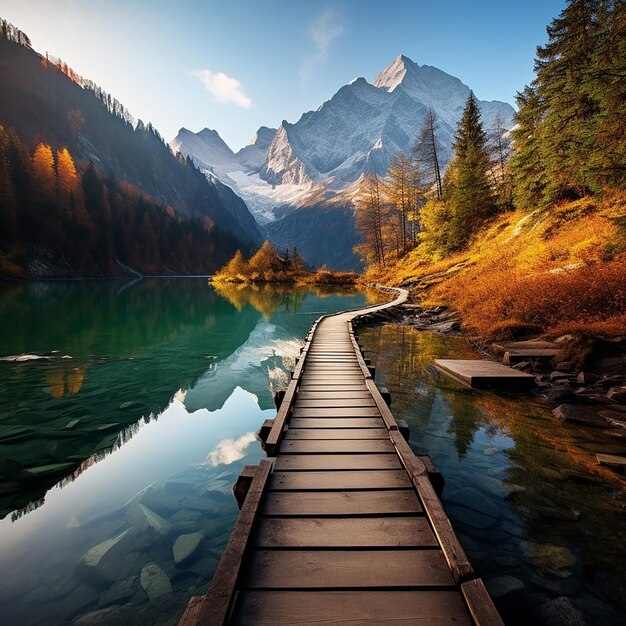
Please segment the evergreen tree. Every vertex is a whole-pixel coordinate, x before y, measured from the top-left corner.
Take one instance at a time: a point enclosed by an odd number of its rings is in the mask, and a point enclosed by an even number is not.
[[[523,91],[518,93],[516,99],[518,110],[515,117],[516,125],[512,132],[515,148],[511,159],[510,166],[513,188],[513,199],[516,208],[522,210],[533,210],[542,205],[547,184],[547,177],[543,159],[539,133],[542,117],[542,107],[535,88],[526,86]]]
[[[448,226],[448,239],[451,250],[459,249],[466,245],[471,236],[480,228],[486,218],[492,214],[494,209],[494,201],[489,179],[490,161],[486,134],[482,126],[480,112],[474,95],[471,91],[456,133],[454,145],[455,155],[446,172],[444,180],[444,200],[448,205],[450,216],[450,222]]]
[[[583,173],[591,153],[597,148],[593,136],[593,118],[600,110],[598,99],[590,87],[590,77],[593,72],[594,48],[597,33],[595,18],[600,0],[568,0],[567,6],[547,28],[548,44],[537,49],[537,58],[535,64],[537,94],[543,111],[539,132],[543,161],[547,176],[545,200],[549,203],[563,199],[579,197],[587,193],[589,188]]]
[[[298,251],[296,247],[293,247],[291,254],[290,263],[290,269],[294,271],[300,271],[305,270],[305,265],[304,261]]]
[[[583,167],[583,178],[593,191],[598,191],[606,186],[616,188],[626,188],[626,1],[601,1],[597,14],[592,53],[592,68],[586,86],[590,96],[598,102],[601,112],[595,116],[587,134],[589,155]]]

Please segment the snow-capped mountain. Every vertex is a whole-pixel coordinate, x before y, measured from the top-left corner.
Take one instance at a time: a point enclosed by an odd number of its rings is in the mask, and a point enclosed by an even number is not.
[[[370,83],[362,77],[353,80],[317,109],[306,113],[295,123],[282,122],[278,130],[262,127],[248,145],[235,154],[229,149],[216,132],[205,129],[198,134],[182,129],[171,144],[172,148],[192,157],[208,176],[215,176],[242,196],[259,222],[267,225],[269,234],[282,244],[297,245],[306,254],[306,248],[312,248],[308,261],[348,266],[354,262],[351,251],[341,250],[335,259],[316,259],[315,246],[308,243],[312,236],[311,210],[307,212],[307,239],[296,243],[293,234],[298,232],[296,209],[323,207],[325,216],[329,207],[350,208],[353,186],[365,172],[373,171],[383,176],[393,158],[400,150],[410,151],[414,145],[428,109],[432,107],[437,117],[436,133],[443,167],[451,158],[454,133],[470,91],[460,80],[432,66],[420,66],[405,56],[400,55]],[[488,131],[498,116],[503,127],[509,129],[513,126],[514,109],[510,104],[497,101],[478,101],[484,127]],[[288,227],[282,228],[281,221],[292,213]]]

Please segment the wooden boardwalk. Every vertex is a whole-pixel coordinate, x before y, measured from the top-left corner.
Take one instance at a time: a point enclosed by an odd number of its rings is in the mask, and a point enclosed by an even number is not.
[[[207,594],[192,598],[180,622],[181,626],[235,624],[257,625],[326,624],[484,624],[502,624],[481,580],[476,578],[429,478],[427,467],[410,449],[378,388],[354,338],[351,321],[365,310],[326,316],[314,323],[275,419],[260,431],[268,454],[276,460],[245,468],[235,488],[242,510]],[[396,290],[399,294],[392,303],[368,308],[366,312],[399,304],[408,296],[404,290]]]

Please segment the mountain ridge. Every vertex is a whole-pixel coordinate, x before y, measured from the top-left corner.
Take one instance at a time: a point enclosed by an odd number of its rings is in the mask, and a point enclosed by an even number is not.
[[[243,197],[255,217],[278,244],[295,243],[297,217],[283,223],[290,236],[281,234],[281,220],[300,209],[307,208],[306,231],[312,233],[311,209],[318,207],[321,223],[328,222],[328,207],[353,208],[353,194],[348,192],[366,172],[374,171],[383,177],[392,160],[400,150],[408,152],[412,149],[429,108],[433,109],[438,119],[436,137],[443,170],[451,157],[455,130],[471,89],[459,79],[433,66],[419,65],[404,55],[399,55],[370,82],[360,76],[341,87],[316,109],[304,112],[294,124],[283,119],[268,145],[263,162],[259,165],[259,150],[255,164],[243,163],[237,152],[227,163],[220,160],[215,141],[212,156],[197,146],[197,140],[178,135],[170,144],[187,156],[191,156],[205,174],[216,177]],[[514,109],[510,104],[498,101],[478,101],[485,128],[489,129],[499,116],[505,130],[513,126]],[[321,258],[310,245],[311,253],[305,260],[316,265],[327,263],[338,269],[351,269],[358,266],[358,259],[344,246],[329,258]],[[343,220],[344,227],[355,227]]]

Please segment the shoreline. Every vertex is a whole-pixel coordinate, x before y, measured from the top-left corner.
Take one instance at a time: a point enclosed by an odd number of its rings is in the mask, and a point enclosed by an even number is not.
[[[428,308],[414,303],[408,303],[389,310],[363,316],[363,324],[396,324],[420,330],[461,337],[472,343],[487,359],[499,362],[535,376],[535,386],[528,392],[535,397],[542,398],[551,406],[555,421],[602,429],[608,438],[626,442],[626,347],[623,341],[612,341],[597,337],[583,339],[568,335],[551,342],[543,336],[537,336],[520,341],[496,342],[469,336],[462,332],[462,319],[456,311],[444,306]],[[610,346],[612,354],[606,354]]]

